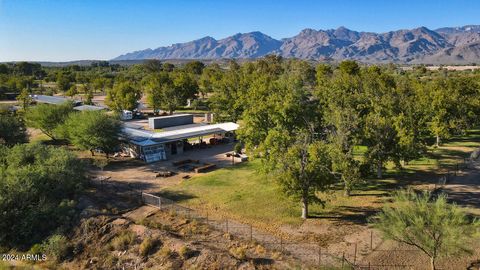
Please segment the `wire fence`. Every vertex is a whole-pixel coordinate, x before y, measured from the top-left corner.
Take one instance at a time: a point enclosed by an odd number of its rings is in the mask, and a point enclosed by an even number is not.
[[[365,259],[369,256],[382,256],[381,253],[405,253],[418,252],[418,250],[395,249],[387,250],[383,250],[379,248],[383,242],[382,238],[371,231],[369,239],[364,239],[361,242],[351,243],[342,250],[330,250],[315,242],[301,241],[294,241],[257,230],[250,224],[246,224],[226,218],[222,219],[215,217],[209,216],[208,212],[200,212],[178,204],[173,200],[160,196],[139,191],[141,187],[129,184],[125,186],[118,187],[109,181],[99,181],[100,188],[110,188],[117,192],[121,192],[134,201],[155,207],[162,211],[166,211],[192,219],[212,227],[221,232],[230,234],[248,241],[258,243],[271,250],[279,252],[297,259],[300,264],[312,266],[317,269],[333,268],[338,269],[373,269],[377,270],[390,269],[413,269],[415,265],[407,264],[374,264]],[[440,191],[459,174],[461,170],[469,168],[470,160],[466,159],[458,163],[451,169],[439,177],[438,181],[435,185],[435,191]],[[205,241],[213,242],[215,239],[205,239]]]
[[[340,267],[343,269],[353,269],[357,254],[351,254],[351,252],[344,252],[341,254],[334,254],[327,249],[322,247],[317,243],[313,243],[290,240],[267,233],[263,233],[256,229],[250,224],[246,224],[233,220],[227,218],[223,219],[213,218],[206,213],[202,213],[177,204],[173,201],[167,198],[147,193],[142,192],[141,197],[143,203],[157,208],[162,211],[166,211],[192,219],[196,220],[214,228],[219,231],[253,242],[260,244],[265,247],[297,259],[303,264],[324,268],[329,267]],[[212,239],[207,240],[212,242]]]

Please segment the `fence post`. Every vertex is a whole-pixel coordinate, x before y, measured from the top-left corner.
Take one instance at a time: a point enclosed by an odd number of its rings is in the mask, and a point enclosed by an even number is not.
[[[321,267],[321,247],[319,243],[318,246],[318,266]]]
[[[353,264],[355,267],[356,263],[357,249],[357,243],[355,243],[354,258]]]
[[[253,231],[251,223],[250,225],[250,241],[252,241],[253,237]]]
[[[226,220],[226,231],[228,234],[228,217]]]
[[[340,268],[344,269],[345,255],[345,250],[342,255],[342,267]]]
[[[373,231],[371,231],[370,244],[371,251],[373,251]]]

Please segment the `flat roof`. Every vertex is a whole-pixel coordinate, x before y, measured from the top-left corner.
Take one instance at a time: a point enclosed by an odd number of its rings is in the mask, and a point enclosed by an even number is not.
[[[194,127],[203,126],[209,125],[206,123],[192,123],[194,124],[178,125],[179,126],[165,127],[161,128],[162,131],[167,132],[165,131],[170,131],[182,129]]]
[[[39,95],[31,95],[32,99],[38,102],[43,103],[58,105],[62,104],[67,102],[67,101],[76,103],[80,103],[82,101],[75,100],[68,98],[55,96]]]
[[[195,137],[199,137],[212,134],[223,133],[236,130],[238,129],[239,125],[235,123],[231,122],[225,122],[227,123],[222,123],[207,125],[191,127],[180,129],[161,132],[155,132],[144,130],[125,127],[122,129],[122,133],[133,143],[139,145],[151,145],[160,143],[164,143],[186,139]]]
[[[162,119],[173,118],[187,116],[192,116],[193,118],[193,114],[171,114],[173,115],[160,116],[147,118],[150,119]]]
[[[105,107],[90,105],[81,105],[73,108],[73,109],[81,111],[91,111],[106,110],[106,108]]]

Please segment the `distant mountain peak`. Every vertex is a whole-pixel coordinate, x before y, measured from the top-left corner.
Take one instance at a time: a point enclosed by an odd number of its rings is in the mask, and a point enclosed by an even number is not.
[[[351,59],[371,63],[388,62],[411,63],[467,63],[478,62],[480,58],[480,25],[467,25],[460,27],[446,27],[433,30],[423,26],[411,29],[403,29],[384,33],[358,32],[342,26],[335,29],[323,30],[317,30],[310,28],[303,29],[295,36],[278,40],[259,31],[254,31],[246,33],[237,33],[231,36],[218,40],[212,37],[208,36],[190,42],[174,44],[170,46],[136,51],[119,56],[112,60],[169,59],[206,59],[229,58],[253,58],[262,57],[269,54],[276,54],[286,57],[306,59],[331,59],[336,60]]]

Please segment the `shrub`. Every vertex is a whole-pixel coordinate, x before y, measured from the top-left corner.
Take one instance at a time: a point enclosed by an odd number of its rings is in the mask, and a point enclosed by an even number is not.
[[[44,247],[40,244],[34,244],[30,249],[28,253],[31,254],[40,254],[44,253]]]
[[[165,246],[163,246],[160,251],[160,255],[163,257],[170,257],[172,254],[172,252],[169,247]]]
[[[234,152],[238,154],[241,154],[243,146],[242,146],[241,142],[237,142],[239,143],[235,144],[234,148]]]
[[[85,180],[83,163],[79,161],[75,155],[66,149],[38,144],[21,144],[8,148],[0,147],[0,182],[9,184],[0,185],[0,246],[24,249],[35,243],[39,243],[54,232],[62,231],[70,227],[75,219],[76,211],[74,198],[81,192]]]
[[[233,247],[229,249],[229,253],[236,258],[240,260],[245,260],[246,258],[246,254],[247,248],[244,246],[240,246],[238,247]]]
[[[133,232],[129,231],[124,231],[118,236],[113,239],[111,243],[111,247],[115,250],[125,250],[131,245],[135,242],[136,236]]]
[[[191,249],[186,246],[182,246],[179,250],[179,253],[182,258],[187,259],[190,257],[191,253]]]
[[[156,243],[157,242],[153,239],[149,237],[148,237],[144,239],[140,245],[139,250],[139,254],[142,256],[146,256],[151,253]]]
[[[54,257],[56,261],[61,261],[65,259],[68,255],[70,251],[71,248],[66,237],[62,235],[55,234],[50,237],[44,242],[43,246],[43,250],[49,255]]]
[[[261,245],[256,245],[255,249],[255,253],[258,254],[260,254],[261,255],[266,253],[266,249]]]

